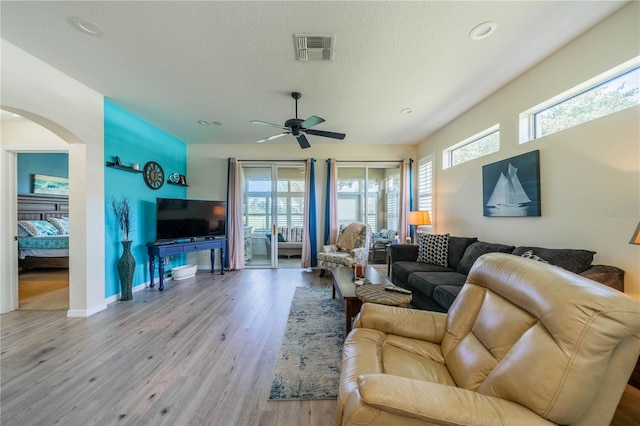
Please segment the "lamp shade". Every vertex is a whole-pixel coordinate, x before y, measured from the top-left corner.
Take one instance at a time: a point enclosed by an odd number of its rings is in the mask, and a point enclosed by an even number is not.
[[[639,224],[632,236],[631,241],[630,239],[630,244],[633,244],[640,245],[640,222]]]
[[[428,211],[410,211],[408,217],[408,225],[430,225],[431,223],[430,216]]]

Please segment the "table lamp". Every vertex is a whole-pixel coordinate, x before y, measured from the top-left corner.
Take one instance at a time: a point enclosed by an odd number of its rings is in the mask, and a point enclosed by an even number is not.
[[[421,233],[419,226],[424,225],[430,225],[431,223],[430,216],[428,211],[410,211],[408,217],[408,224],[411,226],[415,226],[415,242],[418,243],[418,234]]]
[[[640,222],[634,233],[630,241],[630,244],[640,245]]]

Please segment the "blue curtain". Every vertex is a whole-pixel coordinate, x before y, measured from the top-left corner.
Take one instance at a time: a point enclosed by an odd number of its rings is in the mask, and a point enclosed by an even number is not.
[[[324,235],[324,245],[330,244],[330,226],[331,204],[331,199],[330,195],[331,187],[331,159],[327,159],[327,175],[325,197],[325,212]]]
[[[312,158],[310,162],[310,182],[309,205],[309,229],[310,245],[311,267],[317,266],[317,221],[316,200],[315,177],[315,159]]]

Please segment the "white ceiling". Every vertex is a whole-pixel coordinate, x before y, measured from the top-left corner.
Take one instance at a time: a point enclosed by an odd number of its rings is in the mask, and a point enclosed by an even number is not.
[[[46,2],[2,0],[0,36],[97,91],[122,108],[189,144],[248,143],[278,133],[277,129],[249,124],[250,119],[279,123],[296,116],[291,91],[303,92],[298,111],[301,118],[317,115],[327,120],[315,129],[347,133],[344,143],[393,144],[416,144],[626,3],[613,1],[441,1],[405,2],[401,1],[343,2],[153,1],[74,1]],[[294,38],[296,33],[335,34],[336,42],[333,62],[300,62],[295,59]],[[87,36],[69,24],[70,17],[84,17],[102,26],[104,37]],[[495,21],[499,26],[493,36],[475,41],[468,37],[471,28],[485,21]],[[309,136],[310,144],[335,142],[331,139]],[[268,143],[296,143],[289,135]],[[198,124],[198,119],[222,124],[205,126]],[[412,114],[400,114],[403,108],[413,108]]]

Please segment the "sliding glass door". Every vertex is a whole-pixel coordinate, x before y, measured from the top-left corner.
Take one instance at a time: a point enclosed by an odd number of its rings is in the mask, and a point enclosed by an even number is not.
[[[268,267],[273,268],[300,267],[302,248],[302,231],[304,212],[305,167],[303,163],[258,163],[244,162],[243,167],[244,181],[243,220],[245,231],[245,266],[250,267]]]

